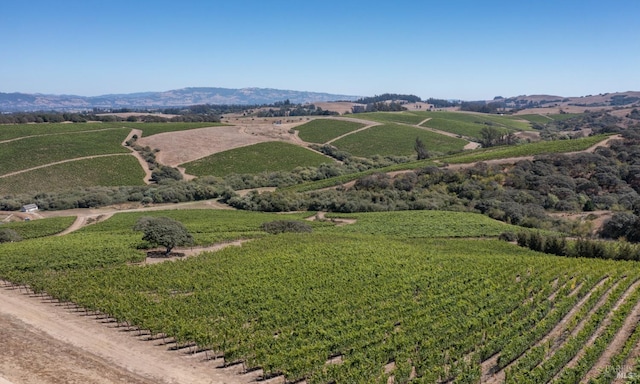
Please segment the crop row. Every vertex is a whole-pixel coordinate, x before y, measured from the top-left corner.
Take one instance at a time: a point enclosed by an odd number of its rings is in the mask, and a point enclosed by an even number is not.
[[[376,155],[390,155],[407,156],[415,153],[414,147],[416,138],[420,138],[423,142],[427,150],[437,152],[444,153],[452,151],[461,150],[467,142],[464,140],[443,135],[422,129],[398,124],[387,123],[383,125],[374,126],[367,129],[344,137],[332,143],[336,147],[341,150],[351,153],[352,155],[368,157]]]
[[[12,142],[0,143],[0,164],[2,164],[2,174],[7,174],[13,172],[68,159],[107,154],[124,153],[129,151],[120,144],[126,137],[130,130],[126,128],[119,129],[48,136],[38,136]]]
[[[242,174],[258,173],[265,171],[290,171],[297,167],[318,166],[323,163],[333,163],[333,159],[299,146],[282,142],[266,142],[224,151],[184,164],[187,173],[200,176],[209,175],[223,177],[233,173]]]
[[[335,138],[364,127],[364,124],[356,122],[334,119],[315,119],[311,121],[295,128],[299,132],[298,136],[303,140],[307,142],[320,144],[325,143]]]
[[[6,177],[0,179],[0,194],[19,194],[27,191],[34,194],[40,192],[50,192],[60,190],[67,190],[93,186],[109,186],[144,185],[144,178],[145,174],[137,160],[133,156],[126,154],[117,155],[72,161],[36,169]]]

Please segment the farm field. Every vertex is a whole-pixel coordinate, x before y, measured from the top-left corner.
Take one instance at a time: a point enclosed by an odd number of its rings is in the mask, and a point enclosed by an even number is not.
[[[298,136],[303,140],[310,143],[316,143],[320,144],[325,143],[340,136],[356,130],[365,126],[364,124],[351,121],[347,121],[335,119],[315,119],[311,121],[295,128],[299,133]]]
[[[374,112],[353,114],[352,116],[359,119],[369,120],[377,122],[386,123],[400,123],[412,125],[417,125],[428,117],[425,113],[421,112],[413,112],[403,111],[401,112]]]
[[[331,143],[338,148],[357,156],[370,157],[376,155],[391,155],[406,156],[414,154],[414,149],[415,139],[418,137],[423,141],[427,150],[442,153],[461,150],[468,142],[461,139],[446,136],[419,128],[397,124],[387,123],[387,124],[371,127],[367,129],[344,137]]]
[[[531,156],[549,153],[564,153],[585,150],[598,143],[604,140],[609,135],[597,135],[583,138],[568,140],[544,141],[512,146],[506,146],[483,149],[469,153],[455,155],[443,158],[442,161],[453,164],[458,163],[467,163],[497,159],[518,157]]]
[[[526,121],[509,116],[485,115],[465,113],[443,112],[422,112],[431,119],[421,125],[432,128],[468,137],[479,138],[481,129],[485,127],[490,126],[501,130],[505,132],[526,131],[531,130],[530,124]]]
[[[0,164],[2,164],[1,176],[9,173],[68,159],[108,154],[123,153],[130,152],[120,144],[126,138],[131,129],[126,128],[108,130],[98,130],[91,132],[82,132],[57,135],[30,137],[15,141],[0,143]]]
[[[135,157],[126,154],[85,159],[58,164],[36,169],[10,176],[0,178],[0,194],[19,194],[28,191],[32,193],[66,190],[95,186],[119,186],[144,185],[143,181],[145,174]]]
[[[7,228],[15,231],[24,239],[30,239],[49,236],[59,233],[70,226],[76,218],[72,216],[68,216],[64,217],[58,217],[28,221],[4,223],[0,226],[0,230]]]
[[[532,122],[542,124],[546,124],[552,121],[560,121],[569,119],[581,115],[576,113],[567,113],[563,114],[529,114],[515,115],[519,118]]]
[[[493,238],[500,232],[513,227],[476,215],[428,211],[348,214],[355,223],[338,227],[329,221],[312,221],[314,233],[269,235],[259,229],[262,222],[283,219],[283,215],[247,212],[198,210],[117,214],[110,219],[61,237],[39,238],[0,246],[0,278],[30,285],[64,301],[72,301],[88,309],[107,313],[120,324],[127,322],[153,335],[162,333],[172,337],[179,346],[196,344],[226,364],[239,363],[240,372],[260,367],[262,376],[283,375],[288,382],[303,379],[309,383],[346,382],[387,382],[392,375],[394,382],[434,382],[450,380],[457,382],[540,382],[538,378],[600,377],[611,373],[596,367],[605,348],[618,361],[625,361],[640,333],[627,325],[638,310],[640,269],[638,262],[580,259],[543,255]],[[129,263],[143,259],[141,235],[131,229],[138,217],[151,214],[174,217],[193,232],[197,245],[253,237],[243,245],[178,261],[142,266]],[[313,213],[301,213],[284,216],[299,221]]]
[[[268,171],[290,171],[297,167],[317,166],[321,164],[334,162],[334,160],[321,154],[296,145],[282,142],[265,142],[220,152],[204,158],[183,164],[187,173],[198,176],[212,175],[222,177],[235,173],[240,174],[250,174]]]

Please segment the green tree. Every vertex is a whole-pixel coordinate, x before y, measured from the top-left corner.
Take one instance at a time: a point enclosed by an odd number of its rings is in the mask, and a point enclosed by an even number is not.
[[[166,166],[161,166],[153,171],[152,174],[151,181],[158,183],[164,180],[182,180],[183,176],[178,169]]]
[[[414,148],[417,154],[417,159],[419,160],[426,159],[430,156],[425,146],[423,141],[418,137],[416,137]]]
[[[21,241],[22,237],[14,230],[9,228],[4,228],[6,229],[0,229],[0,243],[9,242],[14,242]]]
[[[494,127],[483,127],[480,131],[480,142],[483,147],[491,147],[500,144],[504,142],[503,133],[498,129]]]
[[[134,226],[134,230],[143,232],[142,240],[149,242],[153,246],[162,246],[166,248],[165,256],[169,255],[174,247],[179,246],[184,246],[193,244],[193,238],[184,225],[176,220],[166,217],[141,217]]]

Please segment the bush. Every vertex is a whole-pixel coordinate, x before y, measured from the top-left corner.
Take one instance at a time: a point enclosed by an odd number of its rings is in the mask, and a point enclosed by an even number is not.
[[[267,222],[262,224],[262,229],[267,232],[273,234],[283,233],[287,232],[302,233],[308,233],[312,232],[312,227],[308,224],[303,222],[290,220],[279,220],[277,221]]]
[[[516,241],[518,240],[518,236],[515,233],[511,232],[504,232],[499,235],[499,239],[504,241],[511,242]]]
[[[21,241],[23,239],[22,238],[16,231],[12,229],[7,228],[5,229],[0,229],[0,243]]]

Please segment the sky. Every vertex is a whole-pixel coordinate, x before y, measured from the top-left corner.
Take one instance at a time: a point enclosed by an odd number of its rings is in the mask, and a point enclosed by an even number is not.
[[[189,87],[270,88],[364,96],[394,93],[449,99],[477,100],[533,94],[575,96],[640,89],[640,0],[595,1],[591,0],[483,0],[419,0],[393,1],[327,0],[319,2],[292,0],[81,0],[0,0],[0,92],[15,92],[93,96],[108,94],[160,91]]]

